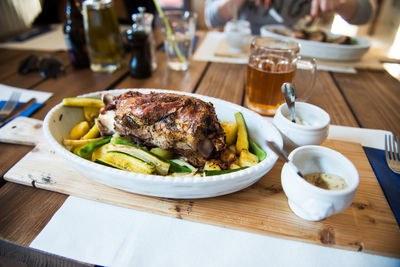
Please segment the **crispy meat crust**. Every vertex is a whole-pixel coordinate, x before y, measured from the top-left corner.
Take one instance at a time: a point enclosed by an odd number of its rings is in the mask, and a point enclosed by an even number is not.
[[[114,124],[114,130],[121,135],[129,137],[135,142],[143,145],[160,147],[164,149],[169,149],[186,157],[190,163],[196,166],[203,166],[205,162],[208,158],[214,158],[218,157],[219,153],[225,149],[225,136],[222,128],[217,119],[213,105],[196,98],[179,94],[150,92],[150,94],[144,94],[134,91],[130,91],[116,97],[104,96],[105,105],[100,112],[104,114],[108,111],[115,111]]]

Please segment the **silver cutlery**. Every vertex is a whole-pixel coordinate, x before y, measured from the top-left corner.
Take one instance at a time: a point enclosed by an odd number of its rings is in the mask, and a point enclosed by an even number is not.
[[[1,127],[5,124],[21,114],[23,112],[29,108],[35,103],[36,103],[36,98],[32,98],[27,102],[21,105],[21,106],[17,112],[12,112],[14,113],[8,114],[11,116],[7,116],[4,120],[0,122],[0,127]]]
[[[0,111],[0,121],[1,121],[6,117],[14,110],[18,103],[21,93],[20,92],[14,91],[11,95],[7,102],[4,105]]]
[[[296,97],[295,88],[293,84],[286,82],[282,84],[281,90],[283,94],[289,110],[290,112],[292,122],[296,123],[296,116],[295,105]]]
[[[292,161],[290,161],[287,155],[283,150],[278,147],[276,143],[268,141],[266,141],[267,144],[269,148],[286,162],[300,177],[304,177],[302,173],[294,164]]]
[[[394,172],[400,174],[400,164],[399,143],[399,137],[392,135],[385,135],[385,153],[386,161],[390,169]]]

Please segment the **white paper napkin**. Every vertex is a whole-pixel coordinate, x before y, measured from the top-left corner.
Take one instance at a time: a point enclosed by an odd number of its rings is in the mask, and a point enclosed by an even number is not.
[[[6,85],[2,84],[0,84],[0,101],[3,100],[8,100],[13,91],[17,91],[21,92],[21,97],[18,102],[26,102],[30,100],[32,98],[36,98],[37,103],[43,103],[47,101],[53,94],[54,93],[25,89],[19,88]]]
[[[31,247],[92,264],[111,266],[225,266],[233,267],[238,266],[346,266],[400,266],[400,259],[386,257],[320,246],[294,241],[188,221],[111,205],[70,196],[32,243]],[[380,148],[383,137],[388,131],[362,129],[336,126],[331,126],[330,138],[352,141],[356,138],[364,145]]]

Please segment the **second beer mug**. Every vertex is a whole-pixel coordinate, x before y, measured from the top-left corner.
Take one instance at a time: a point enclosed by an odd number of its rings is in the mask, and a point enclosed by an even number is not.
[[[122,62],[122,57],[123,51],[121,33],[120,35],[118,20],[112,4],[112,0],[87,0],[83,2],[84,22],[86,41],[88,46],[91,70],[97,72],[113,72],[121,66]]]
[[[297,95],[304,101],[308,98],[314,86],[316,73],[316,65],[314,60],[301,60],[298,54],[301,46],[295,41],[262,37],[257,37],[251,41],[249,62],[247,70],[246,93],[246,106],[262,115],[273,116],[278,107],[284,102],[284,98],[280,88],[284,82],[292,82],[298,65],[301,64],[310,69],[312,76],[310,86],[305,90],[301,86],[297,86]]]

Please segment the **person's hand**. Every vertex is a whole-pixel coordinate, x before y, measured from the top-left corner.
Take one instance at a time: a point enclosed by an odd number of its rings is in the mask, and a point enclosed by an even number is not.
[[[355,0],[312,0],[311,9],[311,10],[310,14],[312,18],[329,13],[333,13],[334,12],[339,14],[346,19],[351,18],[355,13],[357,9],[357,1]]]
[[[255,4],[255,5],[260,6],[264,6],[268,8],[271,6],[271,0],[254,0]]]

